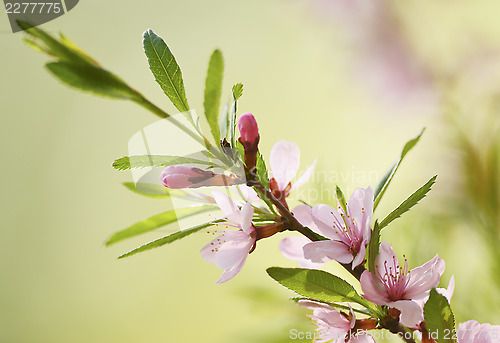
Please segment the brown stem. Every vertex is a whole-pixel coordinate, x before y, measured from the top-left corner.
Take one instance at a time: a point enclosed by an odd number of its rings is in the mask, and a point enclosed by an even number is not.
[[[406,331],[399,321],[400,311],[394,308],[390,308],[387,313],[387,317],[380,321],[380,327],[388,330],[392,333],[397,335],[403,340],[408,343],[416,343],[413,337],[413,332]]]
[[[304,227],[282,203],[273,195],[271,191],[264,187],[259,181],[256,180],[250,184],[261,192],[274,204],[279,211],[285,218],[291,227],[289,229],[299,232],[308,238],[312,241],[318,241],[320,240],[317,236],[313,234],[313,232]]]

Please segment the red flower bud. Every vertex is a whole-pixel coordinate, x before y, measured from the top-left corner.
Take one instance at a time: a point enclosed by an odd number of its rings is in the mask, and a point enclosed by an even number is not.
[[[244,158],[245,160],[245,165],[247,170],[251,170],[255,168],[257,159],[258,145],[260,138],[257,123],[254,117],[251,113],[246,113],[241,116],[238,123],[238,127],[240,131],[240,135],[239,142],[243,145],[245,154]]]
[[[256,145],[259,138],[258,126],[256,121],[254,117],[251,113],[244,113],[239,119],[238,126],[241,136],[239,141],[252,145]]]

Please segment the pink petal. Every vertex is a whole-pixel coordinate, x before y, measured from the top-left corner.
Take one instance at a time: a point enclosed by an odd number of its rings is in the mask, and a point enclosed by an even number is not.
[[[280,251],[286,258],[297,261],[304,259],[303,247],[312,241],[305,237],[301,236],[295,236],[293,237],[287,237],[280,241]]]
[[[220,284],[225,282],[231,279],[237,275],[241,270],[245,262],[248,255],[241,260],[239,264],[230,269],[225,270],[221,276],[221,277],[216,283],[216,284]]]
[[[298,147],[295,143],[282,140],[276,143],[273,147],[270,154],[270,163],[273,177],[277,181],[279,190],[283,191],[295,176],[299,167],[300,155],[300,151]]]
[[[311,215],[312,208],[307,205],[303,204],[296,206],[292,211],[292,212],[295,217],[302,225],[307,227],[312,230],[312,231],[321,235],[320,231],[316,225],[313,220],[312,213]]]
[[[319,310],[314,312],[314,316],[318,319],[328,324],[333,330],[340,332],[348,332],[351,328],[350,321],[346,317],[336,310],[332,309],[331,311]]]
[[[245,185],[240,185],[238,186],[244,198],[244,200],[249,201],[256,201],[261,200],[254,189]]]
[[[344,264],[350,263],[353,259],[352,253],[349,251],[349,247],[343,243],[338,241],[328,240],[323,240],[309,243],[305,245],[303,249],[305,258],[313,262],[318,263],[324,263],[330,260],[334,260]]]
[[[363,297],[368,300],[378,305],[384,305],[390,302],[388,293],[385,287],[379,279],[379,278],[375,276],[370,272],[366,270],[361,276],[360,281],[363,293]]]
[[[369,229],[370,224],[373,213],[373,199],[374,193],[371,187],[365,188],[356,188],[350,198],[347,206],[349,214],[353,217],[360,234],[365,235]]]
[[[386,275],[385,264],[392,266],[395,264],[399,266],[399,261],[395,253],[390,244],[386,242],[381,242],[379,249],[379,253],[375,260],[375,266],[379,275]]]
[[[200,252],[202,257],[206,262],[211,263],[215,263],[217,252],[215,249],[216,246],[218,248],[220,244],[219,243],[218,238],[220,241],[220,237],[222,237],[223,236],[219,236],[213,240],[203,247]]]
[[[312,310],[316,310],[320,309],[321,310],[325,310],[330,311],[334,309],[330,306],[326,304],[308,300],[299,300],[298,303],[298,305]]]
[[[395,308],[401,311],[400,322],[404,325],[410,328],[416,328],[424,319],[423,313],[422,309],[417,303],[410,300],[398,300],[400,301],[393,302],[386,304],[390,307]]]
[[[254,230],[254,228],[252,224],[252,220],[254,212],[254,209],[251,204],[247,202],[242,208],[240,214],[241,219],[240,226],[243,231],[248,235],[250,235]]]
[[[444,271],[445,263],[437,254],[435,257],[423,265],[413,269],[409,272],[410,280],[405,292],[405,297],[412,299],[419,299],[427,296],[431,288],[437,287],[441,276]]]
[[[341,240],[342,236],[339,232],[338,234],[337,224],[343,227],[345,226],[344,221],[336,209],[328,205],[323,204],[319,204],[312,207],[311,213],[313,220],[322,235],[327,238]]]
[[[298,303],[299,305],[313,310],[314,312],[313,319],[321,321],[325,323],[329,326],[334,330],[338,332],[348,332],[351,328],[351,322],[346,317],[329,305],[313,301],[305,300],[300,300]]]
[[[245,259],[254,243],[255,239],[249,236],[241,231],[231,231],[220,239],[225,241],[218,249],[218,253],[216,256],[216,265],[221,269],[230,269],[234,267],[239,264],[241,260]]]
[[[366,251],[366,246],[368,242],[366,239],[362,241],[360,248],[358,252],[354,258],[352,263],[352,267],[353,269],[360,265],[364,260],[365,259]]]
[[[280,241],[280,250],[283,255],[287,258],[293,260],[298,261],[299,267],[309,269],[318,269],[323,265],[320,263],[315,263],[305,259],[303,249],[304,245],[311,242],[308,238],[301,236],[296,236],[292,237],[287,237]]]
[[[308,181],[312,174],[314,170],[316,164],[316,160],[313,161],[313,162],[308,168],[301,176],[298,180],[294,182],[292,186],[292,190],[300,187]]]
[[[354,328],[356,321],[355,313],[354,312],[350,304],[348,304],[349,310],[350,327],[350,329]]]
[[[500,340],[500,326],[496,325],[492,325],[487,323],[481,324],[473,320],[471,320],[464,323],[459,324],[458,335],[458,343],[498,343]]]
[[[215,191],[212,193],[217,204],[223,212],[225,217],[233,224],[240,225],[241,221],[240,211],[236,204],[224,193],[217,191]]]
[[[473,343],[474,333],[474,332],[476,328],[480,324],[476,321],[472,320],[462,323],[459,324],[458,333],[458,342],[461,343]]]
[[[454,276],[452,275],[449,282],[447,289],[439,288],[436,289],[437,292],[442,295],[446,297],[449,303],[451,300],[452,296],[454,292],[455,284]]]

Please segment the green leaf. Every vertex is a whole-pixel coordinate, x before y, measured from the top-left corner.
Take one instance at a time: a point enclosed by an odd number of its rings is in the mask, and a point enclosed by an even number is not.
[[[139,253],[166,245],[195,233],[200,231],[208,227],[219,221],[215,221],[213,222],[208,222],[185,230],[179,231],[148,243],[119,256],[119,259],[131,256]]]
[[[191,216],[209,211],[218,209],[217,206],[204,205],[204,206],[189,207],[167,211],[153,216],[135,224],[123,230],[117,232],[111,236],[105,244],[109,246],[115,243],[144,233],[149,232],[169,224],[176,222],[180,219],[186,218]]]
[[[313,299],[302,297],[295,297],[289,299],[297,303],[302,300],[314,301],[328,305],[334,308],[346,310],[348,314],[350,310],[349,306],[344,305],[336,303],[329,302],[323,301],[319,301],[315,299]],[[362,314],[367,315],[371,315],[371,313],[367,311],[363,310],[359,310],[355,308],[352,308],[353,311]]]
[[[369,271],[373,273],[374,274],[376,273],[375,266],[375,260],[379,252],[380,240],[380,227],[377,220],[375,222],[372,234],[370,240],[368,250],[368,263]]]
[[[267,190],[269,187],[269,179],[267,167],[263,157],[259,150],[257,156],[257,164],[256,162],[257,174],[259,180],[264,186]]]
[[[138,102],[142,100],[142,96],[114,74],[100,67],[98,63],[74,43],[61,34],[58,40],[38,27],[33,27],[28,23],[20,21],[18,23],[25,31],[28,36],[25,41],[29,46],[38,51],[44,52],[57,61],[46,64],[49,71],[57,78],[69,86],[88,92],[107,97],[118,99],[129,99]]]
[[[314,270],[295,268],[288,268],[272,267],[267,269],[267,273],[275,280],[282,285],[295,292],[303,296],[321,301],[332,302],[354,302],[362,305],[372,310],[375,306],[365,299],[361,297],[351,285],[342,279],[336,276],[321,270]]]
[[[147,197],[159,199],[167,199],[171,197],[170,192],[175,190],[170,190],[164,186],[147,183],[140,183],[138,188],[134,182],[124,182],[123,185],[128,189],[133,192]]]
[[[339,186],[337,184],[336,189],[336,193],[339,204],[342,208],[343,209],[345,214],[349,213],[348,212],[346,206],[347,206],[347,202],[346,201],[343,193]]]
[[[40,51],[44,52],[50,56],[55,58],[59,61],[74,65],[82,65],[80,66],[92,65],[98,67],[97,62],[91,58],[72,42],[61,34],[60,41],[59,41],[43,30],[37,27],[33,27],[29,23],[21,21],[17,21],[18,24],[30,38],[25,41],[29,46],[40,52]]]
[[[424,315],[426,328],[433,339],[437,340],[438,343],[455,343],[456,339],[453,339],[456,333],[455,328],[455,322],[453,313],[448,301],[445,297],[437,292],[436,289],[431,289],[429,300],[428,300],[424,307]]]
[[[192,158],[176,156],[156,155],[139,155],[135,156],[129,156],[123,157],[118,159],[113,162],[113,167],[118,170],[127,170],[133,168],[162,167],[172,165],[187,164],[193,164],[212,165],[211,162]]]
[[[136,91],[131,88],[118,77],[104,69],[89,64],[85,65],[76,64],[72,64],[64,62],[52,62],[45,65],[49,71],[57,78],[66,84],[70,86],[84,91],[93,93],[101,96],[119,99],[139,100],[141,97]]]
[[[219,114],[222,91],[222,86],[224,71],[224,62],[222,54],[219,50],[215,50],[210,58],[205,87],[204,102],[205,114],[213,136],[217,146],[220,141]]]
[[[406,143],[403,149],[399,158],[387,172],[381,180],[378,185],[375,191],[374,198],[374,210],[376,209],[379,203],[386,191],[394,176],[403,160],[409,151],[417,144],[425,130],[425,127],[419,135]]]
[[[157,82],[174,105],[180,112],[186,112],[190,110],[187,100],[184,87],[181,70],[174,57],[164,40],[150,29],[145,31],[143,37],[143,45],[149,64],[151,70]],[[188,119],[192,122],[191,116],[189,115]]]
[[[229,122],[228,123],[228,136],[227,138],[233,148],[236,144],[236,127],[237,123],[236,119],[237,107],[237,102],[241,97],[243,93],[243,86],[240,82],[232,87],[232,91],[233,99],[232,104],[229,110],[228,117]]]
[[[239,100],[243,94],[243,88],[244,88],[242,83],[238,83],[234,85],[233,85],[232,89],[233,95],[234,100]]]
[[[422,186],[412,194],[405,200],[394,210],[390,214],[386,216],[380,224],[380,230],[385,227],[394,220],[398,218],[403,214],[408,211],[414,206],[422,199],[426,196],[435,182],[438,175],[434,175],[428,182]]]

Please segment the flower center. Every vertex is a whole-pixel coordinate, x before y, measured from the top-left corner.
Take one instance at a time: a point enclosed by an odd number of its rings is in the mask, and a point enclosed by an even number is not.
[[[339,209],[339,213],[342,218],[342,222],[331,212],[334,218],[333,227],[334,231],[341,237],[343,243],[349,246],[349,250],[355,255],[360,249],[360,246],[362,239],[358,233],[357,226],[355,222],[353,217],[348,213],[346,214],[340,206]]]
[[[390,300],[395,301],[399,300],[403,300],[404,293],[409,283],[410,279],[410,272],[408,266],[407,258],[403,255],[405,261],[403,267],[400,267],[397,258],[394,256],[391,264],[389,260],[384,262],[384,268],[385,274],[380,274],[380,269],[377,269],[377,273],[380,279],[384,285],[389,295]]]

